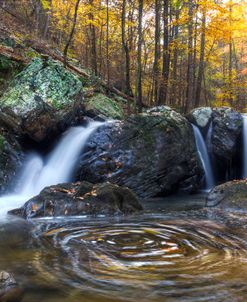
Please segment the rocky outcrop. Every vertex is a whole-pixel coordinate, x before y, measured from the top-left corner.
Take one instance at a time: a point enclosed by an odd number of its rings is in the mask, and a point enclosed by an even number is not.
[[[20,122],[19,132],[37,142],[42,142],[46,140],[51,140],[57,134],[63,131],[69,126],[74,125],[82,121],[83,117],[82,98],[81,90],[82,86],[80,80],[74,75],[68,71],[59,63],[48,58],[36,58],[16,77],[2,97],[0,106],[2,111],[12,113],[9,115],[15,116]]]
[[[75,183],[62,184],[45,188],[39,195],[31,199],[20,209],[10,211],[10,214],[17,215],[29,219],[29,218],[44,217],[69,216],[90,215],[105,215],[130,214],[142,210],[142,207],[134,193],[129,189],[125,187],[120,187],[116,185],[108,183],[98,184],[95,185],[88,182],[79,182]]]
[[[241,114],[231,108],[225,107],[212,108],[208,107],[201,107],[193,110],[187,115],[187,119],[192,123],[196,125],[201,131],[205,138],[206,138],[210,123],[212,122],[212,129],[211,136],[208,148],[211,153],[219,159],[226,161],[232,159],[236,153],[236,151],[240,136],[243,124],[243,122]]]
[[[20,167],[22,158],[23,158],[23,154],[21,148],[19,144],[13,135],[9,135],[9,133],[4,132],[4,130],[0,128],[0,193],[2,193],[6,191],[7,187],[14,177],[18,168]]]
[[[92,135],[82,156],[78,173],[78,178],[87,180],[95,183],[100,182],[108,181],[129,187],[141,197],[150,197],[159,195],[168,194],[179,189],[191,192],[196,190],[200,185],[203,173],[199,158],[197,152],[192,128],[188,121],[179,114],[167,107],[162,112],[156,109],[145,114],[131,117],[127,120],[122,122],[113,122],[101,127]]]
[[[243,120],[241,114],[230,108],[224,107],[219,108],[214,108],[212,115],[213,126],[212,133],[212,142],[213,154],[220,159],[231,160],[235,154],[237,150],[237,146],[243,125]]]
[[[18,285],[12,274],[9,273],[5,271],[1,271],[0,274],[0,301],[5,302],[20,302],[22,299],[23,295],[23,291]]]
[[[198,127],[204,134],[207,132],[209,125],[212,119],[212,115],[213,111],[211,107],[201,107],[199,108],[194,109],[187,115],[187,119],[192,123]]]
[[[215,187],[208,195],[206,203],[207,208],[208,207],[215,207],[226,210],[228,209],[239,210],[247,210],[247,180],[239,180],[235,181],[230,181],[228,182]]]

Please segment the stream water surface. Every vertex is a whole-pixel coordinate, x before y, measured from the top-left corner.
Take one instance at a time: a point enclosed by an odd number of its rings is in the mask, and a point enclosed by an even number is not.
[[[89,302],[121,301],[169,301],[247,301],[247,236],[245,224],[247,218],[246,214],[236,215],[230,214],[226,217],[218,217],[202,209],[194,210],[179,208],[181,198],[174,203],[174,207],[167,208],[163,202],[163,209],[158,208],[161,203],[153,204],[152,214],[150,208],[150,204],[144,205],[146,209],[142,215],[118,218],[99,218],[81,217],[70,219],[38,219],[31,222],[9,218],[1,223],[0,230],[0,268],[13,273],[25,291],[23,302],[59,302],[91,301]]]

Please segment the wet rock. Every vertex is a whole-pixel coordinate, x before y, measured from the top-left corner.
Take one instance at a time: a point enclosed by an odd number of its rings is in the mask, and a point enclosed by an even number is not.
[[[21,166],[21,164],[23,157],[23,153],[19,144],[15,137],[11,134],[7,132],[0,128],[0,193],[2,193],[6,191],[7,187],[16,174],[17,169]]]
[[[192,123],[198,127],[204,134],[206,133],[208,128],[211,121],[213,111],[211,107],[202,107],[194,109],[187,115],[187,119]]]
[[[226,107],[222,107],[218,108],[214,108],[212,115],[213,126],[212,133],[212,144],[213,154],[218,158],[226,160],[231,160],[235,154],[237,150],[237,146],[243,125],[243,120],[241,114],[230,108]]]
[[[97,185],[87,182],[78,182],[76,183],[72,183],[62,184],[45,188],[39,195],[31,199],[21,208],[10,211],[9,213],[27,218],[46,217],[68,216],[89,215],[105,215],[130,214],[142,210],[142,208],[135,194],[129,189],[125,187],[121,187],[110,183],[96,184]]]
[[[200,161],[197,152],[191,125],[185,118],[168,107],[162,106],[162,111],[157,107],[144,114],[130,117],[128,120],[121,122],[113,122],[101,127],[92,135],[82,156],[78,173],[78,178],[87,180],[94,183],[108,181],[131,188],[138,195],[142,197],[152,197],[160,194],[165,195],[170,193],[179,189],[189,192],[195,191],[200,185],[203,173]]]
[[[1,109],[10,112],[12,117],[16,116],[15,120],[19,120],[22,133],[36,142],[42,142],[51,139],[56,135],[63,131],[69,126],[77,124],[82,121],[83,117],[82,99],[82,95],[81,91],[82,85],[79,79],[73,74],[68,71],[59,63],[48,58],[43,59],[39,58],[34,59],[14,80],[8,89],[1,98]]]
[[[0,274],[0,302],[18,302],[22,300],[23,295],[23,291],[18,285],[12,274],[9,273],[5,271],[1,271]]]
[[[206,203],[207,208],[208,207],[215,207],[226,210],[226,209],[241,210],[247,210],[247,180],[238,180],[236,181],[230,181],[215,187],[208,195]]]

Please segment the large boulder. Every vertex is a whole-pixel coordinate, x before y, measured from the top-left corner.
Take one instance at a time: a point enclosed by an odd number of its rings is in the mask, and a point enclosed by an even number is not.
[[[21,209],[17,209],[10,211],[10,214],[18,215],[28,219],[29,218],[44,217],[69,216],[90,215],[105,215],[130,214],[142,210],[142,207],[134,193],[129,189],[125,187],[120,187],[111,183],[95,184],[97,185],[87,182],[79,182],[75,183],[71,183],[56,185],[43,189],[39,195],[34,197],[27,202]]]
[[[236,210],[247,210],[247,180],[236,180],[234,181],[230,181],[223,184],[217,186],[213,189],[211,191],[208,195],[206,203],[207,208],[208,207],[218,207],[216,208],[227,210],[227,209]]]
[[[237,151],[237,147],[239,139],[243,125],[243,119],[241,114],[230,108],[226,107],[222,107],[213,109],[212,118],[213,125],[212,132],[212,138],[211,138],[213,153],[217,158],[227,160],[231,160]]]
[[[101,127],[91,136],[82,156],[78,173],[78,178],[87,180],[95,183],[100,182],[108,181],[129,187],[141,197],[149,197],[168,194],[179,189],[191,192],[196,190],[200,185],[203,173],[201,164],[197,152],[192,128],[189,122],[179,114],[169,108],[162,108],[165,109],[161,112],[156,109],[142,115],[132,116],[128,120],[120,122],[111,122]]]
[[[187,119],[192,123],[195,125],[205,134],[207,131],[211,121],[213,111],[211,107],[201,107],[193,109],[187,116]]]
[[[68,126],[77,124],[82,121],[83,116],[81,82],[76,76],[64,68],[61,64],[46,57],[42,59],[40,58],[33,59],[29,64],[13,81],[10,86],[1,98],[0,107],[4,112],[11,112],[11,116],[16,116],[16,120],[20,120],[20,124],[19,131],[26,136],[37,142],[41,142],[52,139],[55,135],[65,130]]]

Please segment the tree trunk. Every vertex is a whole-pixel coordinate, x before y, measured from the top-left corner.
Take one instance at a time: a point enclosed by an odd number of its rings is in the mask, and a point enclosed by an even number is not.
[[[74,33],[75,31],[77,19],[79,4],[80,4],[80,0],[77,0],[75,7],[74,15],[73,19],[73,23],[72,28],[70,33],[69,38],[65,46],[64,51],[64,65],[66,68],[67,62],[67,53],[70,45],[73,38]]]
[[[154,63],[153,69],[154,71],[154,89],[153,87],[154,93],[154,100],[155,104],[158,104],[159,89],[160,71],[159,65],[160,61],[160,8],[161,10],[160,0],[155,0],[155,44]]]
[[[132,96],[133,96],[133,94],[130,81],[130,57],[129,48],[128,44],[126,40],[126,0],[123,0],[122,7],[121,26],[122,47],[123,55],[123,61],[125,80],[124,78],[125,85],[124,92],[129,95]]]
[[[204,71],[205,64],[204,60],[205,50],[205,34],[206,16],[206,10],[204,7],[202,15],[201,39],[200,48],[200,56],[198,73],[196,89],[195,98],[195,104],[194,102],[195,107],[198,107],[200,104],[201,90],[202,82]]]
[[[110,64],[109,57],[109,0],[106,0],[106,63],[107,75],[106,79],[107,77],[107,84],[109,87],[110,81],[110,69],[109,62]]]
[[[164,0],[163,17],[163,25],[164,29],[163,36],[163,59],[162,78],[161,85],[160,89],[159,100],[158,104],[166,104],[167,93],[169,74],[170,55],[169,52],[169,27],[168,23],[169,5],[169,0]]]
[[[97,57],[96,37],[96,33],[95,26],[92,24],[94,20],[94,17],[92,11],[90,11],[89,15],[89,19],[91,22],[89,26],[90,34],[91,53],[91,66],[93,70],[95,75],[97,76],[98,74]],[[91,9],[94,5],[94,0],[89,0],[89,5],[90,3]]]
[[[139,112],[143,111],[142,110],[142,41],[142,29],[143,9],[143,0],[139,0],[138,11],[138,46],[137,65],[137,98],[136,103],[138,111]]]
[[[184,108],[184,111],[187,112],[190,108],[192,104],[193,98],[193,0],[189,0],[188,5],[188,15],[189,19],[188,24],[188,47],[187,49],[188,53],[187,72],[187,83],[186,96]]]

